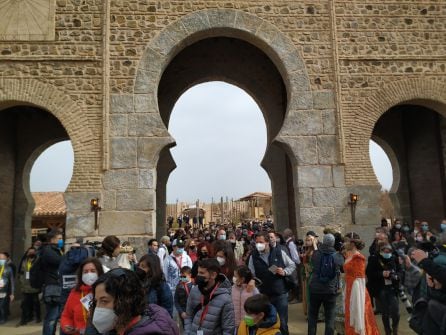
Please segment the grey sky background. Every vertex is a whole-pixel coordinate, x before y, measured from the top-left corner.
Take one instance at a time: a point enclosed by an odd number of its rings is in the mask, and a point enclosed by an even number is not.
[[[176,141],[177,145],[171,151],[178,167],[171,173],[167,186],[167,201],[172,204],[178,199],[182,201],[193,202],[197,200],[210,202],[212,197],[216,200],[223,196],[235,199],[256,191],[271,192],[271,186],[269,177],[260,165],[266,148],[266,126],[262,113],[254,101],[247,93],[235,86],[221,82],[211,82],[195,86],[184,93],[177,102],[170,118],[169,131]],[[32,192],[65,191],[71,178],[73,166],[73,152],[70,141],[57,144],[47,149],[36,161],[31,172],[30,188]],[[384,152],[377,144],[371,142],[370,153],[374,169],[384,189],[390,189],[392,181],[392,172],[390,163]]]

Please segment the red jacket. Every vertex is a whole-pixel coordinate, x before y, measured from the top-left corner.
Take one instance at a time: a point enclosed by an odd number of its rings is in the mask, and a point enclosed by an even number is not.
[[[92,292],[92,288],[89,286],[83,285],[80,287],[80,291],[72,290],[69,295],[66,302],[64,309],[62,313],[60,322],[62,331],[64,331],[66,326],[71,326],[77,329],[85,329],[88,315],[88,311],[84,308],[81,302],[80,303],[81,298],[87,295]],[[78,332],[74,334],[80,334]]]

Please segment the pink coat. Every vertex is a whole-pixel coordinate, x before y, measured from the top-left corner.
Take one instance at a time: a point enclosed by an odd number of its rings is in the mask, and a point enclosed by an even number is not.
[[[246,288],[246,284],[244,284],[240,287],[234,284],[232,287],[232,299],[234,307],[235,319],[236,329],[239,325],[241,321],[244,317],[246,313],[244,309],[244,304],[246,300],[250,297],[259,293],[258,289],[256,288],[251,292],[247,292]]]

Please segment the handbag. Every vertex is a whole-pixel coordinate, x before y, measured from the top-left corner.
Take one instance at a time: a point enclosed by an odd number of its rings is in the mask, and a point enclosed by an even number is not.
[[[46,304],[59,304],[61,301],[61,297],[62,287],[59,285],[51,284],[44,286],[43,299]]]

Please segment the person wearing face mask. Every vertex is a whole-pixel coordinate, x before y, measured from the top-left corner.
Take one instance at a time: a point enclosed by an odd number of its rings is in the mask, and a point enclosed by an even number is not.
[[[446,218],[444,221],[443,219],[440,225],[440,229],[441,233],[446,232]]]
[[[231,283],[224,275],[220,273],[220,266],[216,259],[211,258],[206,260],[198,261],[198,274],[195,280],[196,284],[191,291],[187,303],[186,311],[187,317],[185,320],[185,335],[191,335],[201,334],[204,335],[233,335],[235,327],[234,314],[234,310],[231,297]]]
[[[103,266],[104,272],[108,272],[110,270],[115,268],[119,268],[119,261],[118,257],[120,253],[120,248],[121,242],[119,238],[113,235],[110,235],[105,237],[101,244],[101,248],[99,250],[97,254],[98,259]]]
[[[213,249],[215,258],[216,258],[220,265],[220,272],[228,278],[232,278],[234,274],[234,271],[237,265],[235,258],[234,253],[231,246],[229,242],[221,240],[217,240],[212,243]]]
[[[198,252],[197,253],[197,261],[193,263],[191,274],[192,280],[193,278],[194,280],[197,275],[198,271],[198,261],[206,259],[211,258],[214,256],[212,246],[209,242],[205,241],[200,243],[199,243],[197,247]]]
[[[185,241],[178,239],[173,241],[173,249],[172,253],[168,256],[166,258],[163,265],[163,271],[168,285],[173,295],[178,284],[180,280],[180,271],[182,267],[187,266],[192,267],[192,262],[190,258],[184,250],[185,246]]]
[[[180,317],[180,320],[184,330],[184,321],[187,317],[186,310],[187,304],[187,300],[192,289],[193,285],[191,278],[191,268],[187,266],[183,266],[181,270],[180,281],[177,286],[174,296],[174,304],[177,311]]]
[[[6,322],[9,315],[8,314],[9,308],[8,310],[7,305],[14,300],[14,290],[15,292],[14,276],[12,270],[7,263],[7,253],[1,251],[0,256],[0,324],[4,324]]]
[[[247,299],[243,306],[246,313],[238,328],[237,335],[254,335],[258,334],[267,335],[280,335],[280,321],[275,308],[269,301],[268,296],[261,294],[257,294]]]
[[[387,243],[379,243],[379,254],[370,256],[368,262],[366,273],[369,283],[368,287],[374,291],[377,304],[382,314],[382,320],[385,332],[386,335],[397,335],[400,317],[398,295],[398,289],[400,284],[399,280],[401,271],[399,262],[397,258],[393,253],[393,250],[391,245]]]
[[[102,264],[95,258],[87,258],[82,262],[77,271],[76,278],[76,286],[71,290],[61,316],[60,325],[63,332],[70,335],[74,334],[75,335],[83,334],[85,331],[88,319],[88,315],[89,305],[92,299],[92,286],[103,273]]]
[[[192,263],[194,263],[197,261],[198,257],[198,255],[196,243],[194,239],[193,238],[189,238],[186,242],[186,247],[187,253],[191,259]]]
[[[263,283],[259,288],[260,292],[266,295],[270,298],[271,302],[276,308],[280,318],[280,327],[282,334],[288,335],[288,290],[285,277],[291,275],[296,268],[295,264],[285,251],[278,248],[270,248],[269,239],[267,232],[259,232],[255,238],[255,244],[256,248],[252,253],[248,262],[248,266],[254,276],[260,279]]]
[[[146,301],[145,292],[136,273],[126,269],[119,268],[113,269],[99,277],[93,286],[93,296],[90,311],[89,321],[84,335],[114,334],[137,335],[153,334],[156,335],[179,335],[179,329],[166,310],[158,305],[152,304],[147,305]]]
[[[311,235],[307,235],[305,239],[304,246],[304,253],[302,256],[302,262],[303,266],[302,270],[303,274],[302,287],[302,298],[304,314],[308,316],[309,296],[310,296],[309,285],[311,281],[313,271],[312,256],[315,250],[318,250],[318,246],[315,238]]]
[[[216,240],[220,240],[225,241],[227,238],[226,231],[223,229],[219,229],[217,232],[216,236]]]
[[[140,278],[143,286],[146,291],[147,304],[156,304],[166,309],[172,317],[173,313],[173,296],[169,286],[167,284],[160,266],[159,259],[157,256],[152,254],[153,255],[144,255],[139,261],[137,265],[137,271],[136,271]]]
[[[25,325],[33,319],[34,314],[37,323],[41,321],[41,314],[39,296],[40,290],[35,288],[31,287],[29,279],[30,279],[30,270],[32,266],[36,260],[36,250],[34,247],[30,247],[25,253],[25,257],[20,264],[18,273],[18,277],[23,297],[21,305],[21,320],[17,326]]]
[[[237,329],[246,314],[246,313],[243,307],[246,300],[250,297],[260,293],[256,287],[252,290],[247,290],[248,283],[253,279],[253,275],[249,269],[246,265],[242,265],[237,267],[234,273],[232,290],[232,294],[231,294],[234,307],[235,317],[235,325]]]
[[[237,240],[236,238],[236,234],[234,232],[230,232],[232,233],[229,233],[229,237],[228,241],[229,241],[234,253],[235,259],[237,263],[241,265],[241,260],[244,253],[244,249],[243,242]]]
[[[41,268],[44,269],[44,276],[43,281],[44,285],[43,294],[43,299],[45,303],[46,312],[43,324],[42,335],[53,335],[60,315],[61,307],[60,303],[61,299],[61,294],[62,288],[59,279],[59,267],[63,258],[62,251],[64,243],[62,235],[60,231],[52,228],[47,234],[46,237],[47,244],[43,246],[40,253],[41,261]]]

